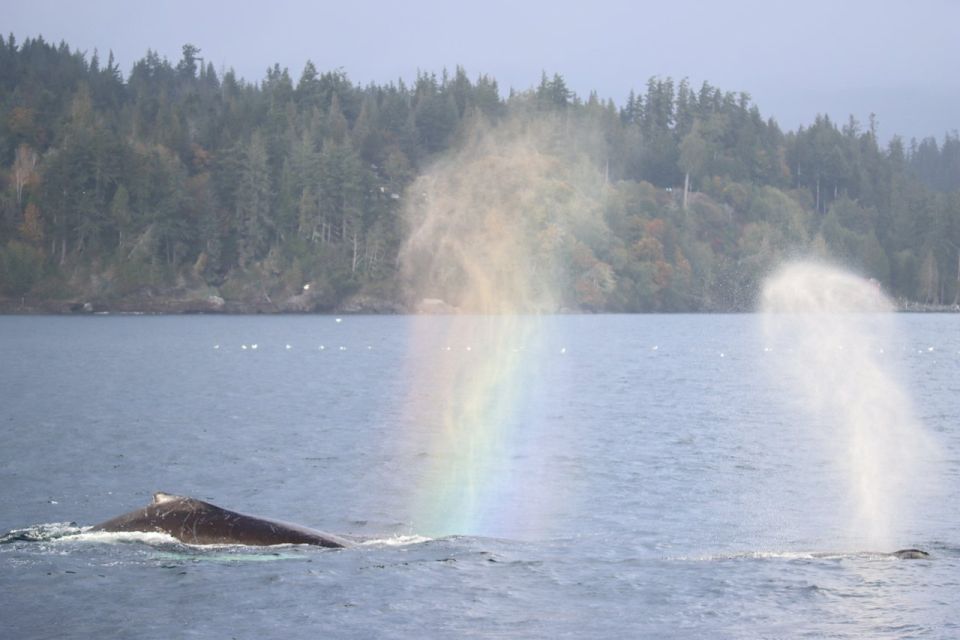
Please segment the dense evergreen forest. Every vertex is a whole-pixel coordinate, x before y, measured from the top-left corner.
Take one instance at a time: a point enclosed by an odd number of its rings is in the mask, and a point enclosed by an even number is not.
[[[204,64],[200,49],[186,44],[176,64],[148,51],[125,78],[115,62],[33,38],[18,44],[12,36],[0,43],[0,293],[9,303],[64,304],[86,301],[108,308],[149,307],[149,300],[187,301],[182,309],[273,310],[400,310],[409,308],[397,259],[406,233],[402,212],[410,203],[406,188],[431,165],[462,144],[464,128],[478,115],[495,124],[520,113],[544,113],[599,130],[606,144],[594,159],[607,184],[599,211],[603,221],[581,237],[564,235],[564,309],[604,311],[706,311],[750,308],[758,280],[786,256],[819,255],[873,278],[898,299],[932,305],[960,303],[960,140],[954,131],[940,140],[878,142],[876,123],[835,122],[823,115],[798,131],[785,132],[760,113],[747,94],[652,77],[620,107],[593,94],[584,99],[568,89],[562,76],[544,74],[537,86],[504,97],[494,78],[464,72],[418,73],[413,83],[358,86],[341,70],[321,71],[308,61],[297,77],[276,65],[256,84]]]

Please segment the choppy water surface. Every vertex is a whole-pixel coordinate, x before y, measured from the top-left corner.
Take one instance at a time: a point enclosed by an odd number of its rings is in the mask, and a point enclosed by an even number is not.
[[[491,343],[451,344],[450,318],[358,317],[0,317],[0,532],[13,531],[0,542],[0,619],[5,637],[451,637],[951,637],[960,634],[960,514],[960,333],[957,315],[901,316],[877,360],[897,377],[935,445],[908,481],[917,498],[908,518],[892,523],[900,547],[922,546],[934,558],[908,562],[876,553],[850,525],[845,458],[790,392],[792,382],[760,335],[757,316],[566,316],[527,321],[509,385],[517,392],[497,413],[497,458],[485,467],[484,483],[497,482],[468,531],[425,531],[424,496],[445,482],[438,440],[447,401],[444,362],[466,371]],[[155,489],[190,495],[236,510],[295,522],[351,537],[362,544],[344,551],[301,548],[188,547],[163,536],[87,534],[83,527],[146,504]]]

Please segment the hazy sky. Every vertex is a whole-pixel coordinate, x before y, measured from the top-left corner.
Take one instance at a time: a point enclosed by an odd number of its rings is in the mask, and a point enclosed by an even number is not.
[[[705,80],[725,90],[749,92],[765,117],[774,117],[785,130],[812,122],[818,112],[844,122],[851,113],[865,124],[871,111],[877,114],[882,139],[898,133],[906,138],[936,136],[960,127],[960,0],[877,1],[873,0],[728,0],[723,2],[598,0],[575,2],[552,0],[488,0],[473,2],[435,0],[310,2],[280,0],[258,3],[192,0],[86,0],[33,0],[5,3],[0,29],[21,39],[38,36],[88,52],[98,49],[104,62],[111,49],[125,74],[149,47],[176,64],[184,43],[193,43],[218,70],[231,67],[249,81],[261,81],[267,67],[279,62],[297,80],[308,58],[322,71],[343,68],[355,83],[413,80],[418,69],[438,72],[462,64],[472,78],[483,72],[497,78],[502,90],[529,88],[539,82],[542,71],[562,74],[571,88],[584,97],[592,90],[622,106],[632,87],[641,93],[649,76],[688,77],[695,87]]]

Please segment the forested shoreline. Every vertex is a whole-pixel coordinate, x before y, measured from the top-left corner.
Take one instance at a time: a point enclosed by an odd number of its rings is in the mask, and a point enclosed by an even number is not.
[[[321,71],[309,61],[296,76],[275,65],[255,84],[216,70],[189,44],[175,64],[149,51],[125,77],[114,61],[35,38],[18,43],[11,35],[0,47],[0,309],[86,310],[285,312],[347,311],[402,312],[417,305],[403,280],[398,258],[407,233],[403,212],[417,203],[407,188],[433,164],[460,148],[476,120],[497,124],[518,116],[559,118],[569,126],[596,132],[603,145],[586,153],[603,179],[594,225],[553,238],[562,264],[560,310],[610,312],[736,311],[751,308],[759,280],[786,257],[813,256],[843,265],[875,280],[904,305],[947,307],[960,303],[960,139],[954,130],[940,139],[878,141],[877,123],[835,122],[823,115],[795,131],[783,131],[743,94],[666,78],[651,78],[620,107],[606,97],[574,95],[560,74],[544,74],[537,86],[505,96],[494,78],[457,69],[436,74],[419,71],[413,83],[355,85],[344,70]]]

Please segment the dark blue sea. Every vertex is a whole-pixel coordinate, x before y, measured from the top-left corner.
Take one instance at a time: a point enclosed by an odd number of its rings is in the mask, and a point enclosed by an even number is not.
[[[0,637],[11,638],[843,638],[952,638],[960,632],[960,315],[896,315],[872,354],[870,370],[844,373],[854,390],[881,375],[895,381],[916,423],[890,434],[865,430],[856,437],[885,442],[880,470],[897,496],[882,513],[889,540],[879,549],[870,522],[857,518],[856,471],[877,462],[797,386],[796,354],[764,337],[760,315],[563,316],[513,319],[447,317],[215,316],[0,317]],[[200,498],[233,510],[294,522],[347,537],[358,545],[340,551],[303,547],[190,546],[159,534],[92,534],[88,526],[145,505],[157,490]],[[904,560],[883,553],[910,546],[929,551],[930,559]]]

